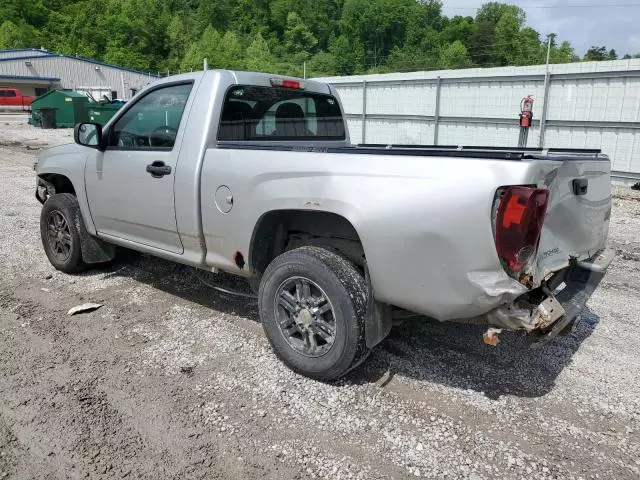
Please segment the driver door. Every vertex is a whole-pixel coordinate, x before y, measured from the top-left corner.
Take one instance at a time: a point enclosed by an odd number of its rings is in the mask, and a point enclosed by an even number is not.
[[[92,218],[99,234],[118,238],[176,253],[183,253],[183,248],[177,229],[174,200],[174,180],[184,127],[184,113],[190,105],[189,96],[193,83],[181,83],[161,86],[146,93],[138,99],[105,132],[106,151],[91,150],[85,172],[86,190]]]

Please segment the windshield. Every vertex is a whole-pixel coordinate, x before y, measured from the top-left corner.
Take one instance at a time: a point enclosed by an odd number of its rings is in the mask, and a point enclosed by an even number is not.
[[[345,130],[342,116],[338,102],[333,96],[283,88],[248,86],[235,86],[228,91],[223,109],[217,140],[231,141],[326,140],[345,140]]]

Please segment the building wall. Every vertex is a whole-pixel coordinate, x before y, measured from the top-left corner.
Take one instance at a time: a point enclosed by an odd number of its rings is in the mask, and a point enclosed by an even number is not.
[[[612,158],[612,169],[618,172],[620,177],[640,178],[640,59],[551,65],[549,71],[547,112],[543,139],[540,126],[545,95],[545,66],[511,67],[324,78],[319,80],[334,84],[339,93],[347,114],[352,143],[516,146],[519,134],[518,117],[521,99],[528,95],[534,96],[534,124],[529,133],[528,147],[600,148]]]
[[[31,50],[18,57],[4,58],[0,56],[0,75],[10,75],[36,77],[53,77],[60,78],[60,82],[54,85],[55,88],[106,87],[117,92],[119,98],[131,98],[130,89],[139,90],[148,83],[156,79],[155,75],[141,73],[126,69],[78,58],[54,55],[49,53],[44,55],[32,55]]]
[[[40,85],[36,85],[25,83],[15,84],[15,88],[18,88],[21,92],[23,96],[35,96],[36,92],[35,90],[37,86],[39,88],[41,87]]]

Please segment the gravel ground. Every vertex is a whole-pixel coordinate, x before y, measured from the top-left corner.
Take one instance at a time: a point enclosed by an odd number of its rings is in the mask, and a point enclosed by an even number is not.
[[[70,130],[34,130],[17,117],[0,117],[0,279],[0,474],[0,478],[32,479],[117,478],[153,479],[234,478],[252,479],[361,478],[640,479],[640,195],[628,189],[616,189],[609,241],[619,254],[587,308],[576,331],[539,350],[527,350],[520,334],[505,333],[496,349],[483,345],[481,326],[437,323],[418,319],[403,323],[371,356],[365,366],[336,384],[317,383],[290,372],[273,355],[259,325],[255,305],[217,294],[199,283],[190,269],[145,256],[132,255],[109,266],[73,277],[51,268],[40,246],[38,223],[40,206],[34,198],[33,163],[37,149],[70,140]],[[103,308],[88,314],[67,317],[68,308],[88,301],[103,303]]]

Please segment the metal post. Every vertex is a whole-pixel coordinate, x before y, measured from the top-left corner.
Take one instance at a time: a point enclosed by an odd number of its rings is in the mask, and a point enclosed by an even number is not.
[[[545,133],[549,91],[550,83],[551,79],[550,76],[549,67],[551,44],[552,37],[549,35],[547,50],[547,54],[545,72],[544,87],[543,102],[540,126],[539,143],[538,148],[544,148]]]
[[[361,143],[364,144],[366,143],[366,115],[367,93],[367,81],[363,79],[363,83],[362,110],[362,117],[361,121],[362,125],[361,132],[362,132],[361,137]]]
[[[544,148],[545,132],[547,116],[548,104],[549,93],[551,80],[551,76],[548,71],[545,75],[543,104],[540,125],[539,148]]]
[[[439,116],[440,112],[440,103],[441,81],[441,77],[439,76],[437,77],[436,90],[435,106],[434,121],[434,129],[433,144],[438,145]]]
[[[306,62],[307,61],[303,62],[303,77],[304,79],[308,78],[305,76],[307,76],[306,71]]]
[[[205,58],[203,60],[203,70],[206,71],[208,70],[208,60],[209,59]]]

